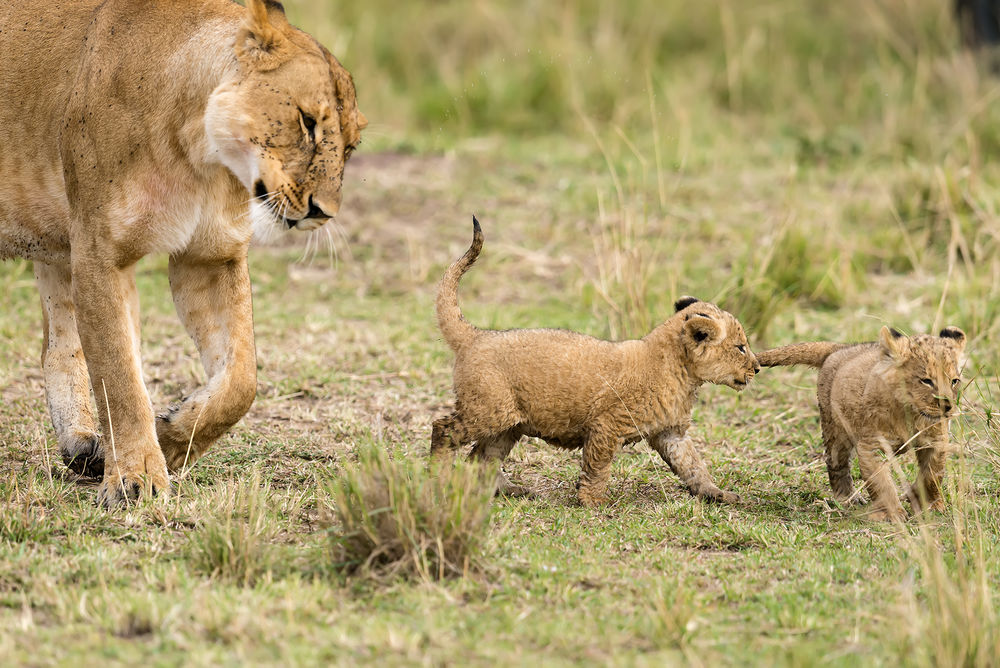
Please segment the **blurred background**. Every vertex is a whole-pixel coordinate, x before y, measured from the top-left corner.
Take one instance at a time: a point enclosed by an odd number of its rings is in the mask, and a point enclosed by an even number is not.
[[[838,311],[836,335],[871,339],[878,327],[869,317],[918,332],[956,323],[981,340],[992,340],[1000,306],[996,158],[1000,147],[1000,85],[991,72],[989,49],[968,46],[988,42],[997,32],[991,2],[928,0],[800,0],[685,2],[660,0],[463,2],[348,2],[288,0],[291,20],[321,38],[354,74],[361,106],[372,122],[352,170],[382,154],[381,169],[412,169],[409,177],[373,179],[347,195],[343,223],[363,214],[369,224],[416,217],[406,243],[429,254],[428,280],[460,248],[469,212],[486,212],[488,251],[502,265],[512,243],[530,251],[544,254],[533,266],[558,274],[564,299],[592,300],[605,335],[635,335],[662,317],[674,290],[721,300],[764,338],[774,318],[809,323],[795,334],[824,334],[811,312]],[[397,199],[420,190],[440,161],[415,165],[404,156],[437,156],[446,162],[433,206],[393,208]],[[351,197],[369,198],[372,181],[386,183],[393,183],[375,204],[351,210]],[[453,242],[439,257],[441,230]]]

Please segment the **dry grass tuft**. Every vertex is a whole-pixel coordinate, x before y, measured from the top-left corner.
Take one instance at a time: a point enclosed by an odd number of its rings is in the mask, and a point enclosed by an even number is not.
[[[1000,435],[990,412],[982,413],[976,406],[966,410],[960,434],[974,446],[959,456],[956,467],[954,499],[945,533],[929,522],[921,523],[915,535],[905,541],[909,561],[914,564],[913,576],[904,588],[903,613],[910,657],[916,665],[985,667],[997,665],[1000,660],[1000,593],[995,575],[1000,571],[1000,555],[992,538],[999,524],[995,513],[981,512],[982,500],[976,499],[977,489],[968,470],[969,458],[995,459]]]
[[[341,476],[326,483],[327,509],[338,526],[332,532],[334,565],[338,570],[378,577],[413,576],[430,580],[464,575],[479,569],[481,548],[488,534],[494,490],[495,469],[471,462],[461,462],[454,466],[428,468],[425,460],[391,459],[382,448],[373,447],[361,452],[358,463],[346,469]]]
[[[244,482],[230,481],[224,485],[219,495],[222,499],[213,499],[213,511],[204,515],[208,520],[191,535],[189,547],[193,563],[197,569],[206,574],[245,585],[252,585],[262,576],[270,571],[273,564],[273,556],[270,543],[277,529],[267,514],[265,505],[270,494],[270,485],[261,484],[260,470],[255,470]]]

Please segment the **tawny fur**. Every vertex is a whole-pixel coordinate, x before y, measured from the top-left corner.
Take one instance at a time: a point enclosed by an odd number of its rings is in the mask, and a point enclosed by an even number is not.
[[[76,471],[104,477],[98,498],[110,505],[145,490],[168,490],[168,471],[193,461],[247,411],[255,395],[256,370],[247,251],[253,231],[318,227],[340,208],[343,166],[367,122],[358,110],[351,76],[320,44],[288,23],[279,2],[248,0],[245,8],[227,0],[69,0],[45,3],[11,0],[0,3],[0,49],[4,63],[0,96],[0,260],[19,256],[33,261],[43,308],[45,391],[63,459]],[[169,278],[177,312],[198,347],[208,383],[159,418],[155,418],[142,377],[135,262],[152,252],[170,254]],[[103,439],[99,436],[91,406],[91,386],[96,396]]]
[[[960,381],[960,360],[966,337],[959,328],[947,327],[937,337],[924,335],[906,337],[884,326],[878,343],[851,345],[822,342],[795,344],[761,352],[757,357],[762,366],[807,365],[819,368],[818,399],[829,478],[836,500],[846,504],[856,500],[850,472],[850,456],[856,450],[863,480],[871,499],[873,520],[900,520],[905,515],[893,481],[893,457],[912,446],[918,461],[918,476],[907,494],[915,511],[925,507],[944,508],[940,488],[948,452],[949,418],[957,404]]]
[[[459,280],[477,258],[484,238],[474,219],[474,239],[469,251],[447,270],[438,290],[437,321],[446,341],[455,354],[454,389],[456,397],[454,413],[433,422],[431,455],[441,455],[473,443],[472,457],[503,460],[521,436],[535,436],[562,448],[582,448],[582,474],[579,486],[579,501],[588,506],[604,502],[611,464],[622,444],[646,439],[693,493],[709,499],[736,502],[739,497],[716,487],[687,433],[698,388],[707,381],[742,390],[759,369],[738,319],[714,305],[685,296],[675,304],[676,314],[640,340],[609,342],[566,330],[544,329],[498,331],[477,329],[462,318],[456,292]],[[520,493],[501,476],[501,491]]]

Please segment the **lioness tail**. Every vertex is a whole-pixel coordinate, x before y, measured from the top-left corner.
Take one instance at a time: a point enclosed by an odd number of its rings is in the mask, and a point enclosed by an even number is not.
[[[846,344],[827,342],[808,342],[784,346],[756,353],[759,365],[768,367],[798,365],[806,365],[818,368],[822,366],[826,359],[835,352],[850,346]]]
[[[478,220],[473,216],[473,227],[474,231],[472,244],[465,254],[447,269],[439,285],[436,300],[436,313],[438,325],[447,344],[455,352],[474,336],[476,328],[464,319],[458,303],[457,290],[460,279],[476,260],[482,248],[484,238]]]

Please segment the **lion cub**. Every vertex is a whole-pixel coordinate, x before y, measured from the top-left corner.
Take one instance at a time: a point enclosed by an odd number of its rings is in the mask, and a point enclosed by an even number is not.
[[[464,320],[457,302],[457,283],[479,255],[484,238],[475,217],[472,247],[446,271],[438,291],[436,309],[439,328],[455,356],[454,379],[455,411],[433,422],[431,455],[441,455],[475,442],[470,457],[503,461],[521,436],[536,436],[557,447],[582,450],[582,474],[577,495],[584,506],[603,504],[612,462],[621,445],[645,439],[694,494],[713,500],[737,502],[740,497],[717,488],[687,433],[697,390],[705,381],[743,390],[760,369],[738,319],[714,305],[686,296],[675,302],[675,314],[640,340],[609,342],[566,330],[546,329],[494,331],[478,329]],[[517,494],[526,491],[511,485],[500,473],[500,491]]]
[[[849,464],[852,448],[857,450],[860,469],[873,506],[872,519],[897,520],[903,518],[903,508],[889,472],[893,454],[904,452],[912,442],[919,466],[918,476],[907,494],[915,511],[926,506],[943,510],[940,488],[947,451],[949,418],[956,405],[960,378],[960,357],[965,345],[965,334],[955,326],[943,329],[937,337],[927,335],[905,336],[894,329],[882,327],[879,343],[851,345],[821,342],[796,344],[764,351],[758,355],[759,364],[767,367],[802,364],[819,368],[818,398],[829,479],[836,499],[847,504],[854,498]]]

